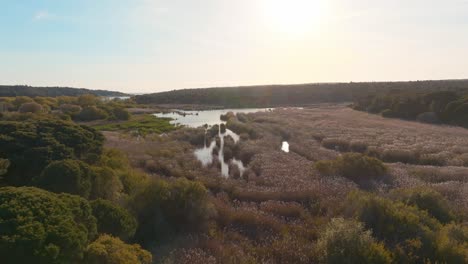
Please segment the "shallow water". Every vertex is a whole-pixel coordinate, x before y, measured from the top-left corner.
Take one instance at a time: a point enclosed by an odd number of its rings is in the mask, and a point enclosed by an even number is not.
[[[227,112],[240,113],[249,113],[269,111],[273,109],[269,108],[261,108],[255,109],[225,109],[217,110],[195,111],[189,111],[175,110],[169,113],[158,113],[154,115],[162,118],[170,118],[174,119],[170,123],[175,124],[183,125],[191,127],[198,127],[206,125],[211,126],[218,124],[226,123],[220,119],[220,116],[229,113]]]

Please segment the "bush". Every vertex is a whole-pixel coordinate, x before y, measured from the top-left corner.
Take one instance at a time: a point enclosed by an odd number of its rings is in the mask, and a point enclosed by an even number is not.
[[[89,106],[91,107],[85,107],[79,114],[75,116],[76,119],[80,121],[92,121],[106,119],[108,116],[106,112],[94,106]]]
[[[397,114],[395,113],[390,109],[386,109],[382,111],[381,114],[384,117],[388,118],[392,118],[397,117]]]
[[[328,149],[330,149],[343,152],[349,151],[350,145],[348,141],[342,139],[334,138],[327,138],[329,139],[324,139],[322,142],[322,146]]]
[[[353,152],[361,153],[365,153],[367,151],[368,147],[366,143],[359,141],[352,141],[350,145],[350,150]]]
[[[34,102],[28,102],[30,103],[25,103],[20,106],[18,110],[21,113],[39,113],[43,111],[43,107],[39,104]]]
[[[0,176],[1,176],[7,173],[8,169],[8,168],[10,165],[10,161],[7,159],[1,159],[0,157]]]
[[[182,178],[174,182],[170,183],[160,180],[156,180],[147,185],[144,189],[137,193],[130,203],[132,210],[136,214],[139,225],[136,234],[136,239],[146,244],[158,240],[162,240],[170,237],[175,234],[197,231],[205,229],[209,221],[215,214],[214,208],[208,199],[208,193],[204,186],[197,182],[192,182]]]
[[[384,245],[375,241],[372,235],[371,231],[366,231],[361,223],[350,220],[345,220],[341,218],[337,218],[331,220],[326,229],[322,233],[317,243],[316,249],[321,263],[330,263],[343,264],[347,263],[351,264],[356,263],[368,264],[381,263],[392,263],[391,253],[385,249]]]
[[[392,193],[393,197],[405,203],[405,204],[418,207],[419,209],[427,212],[442,223],[447,223],[456,219],[450,207],[448,202],[441,194],[434,190],[429,188],[420,187],[420,188],[407,189],[397,190]]]
[[[386,162],[400,162],[410,164],[417,164],[419,158],[417,154],[413,152],[405,150],[389,149],[390,150],[385,150],[381,155],[382,160]]]
[[[64,160],[62,161],[56,161],[49,164],[44,170],[39,177],[34,179],[35,185],[46,190],[57,193],[66,193],[79,195],[85,198],[89,197],[91,189],[91,182],[92,172],[88,165],[80,161],[74,160]]]
[[[440,122],[440,121],[436,113],[432,112],[427,112],[419,114],[416,118],[416,120],[423,123],[434,124],[439,124]]]
[[[465,225],[450,224],[443,227],[439,232],[437,238],[437,258],[440,263],[458,263],[456,264],[468,263],[468,227]]]
[[[442,226],[437,220],[431,217],[425,212],[413,206],[408,206],[401,202],[396,202],[367,193],[359,192],[352,192],[348,197],[348,205],[346,209],[347,214],[355,217],[360,221],[364,223],[366,227],[372,230],[374,235],[379,239],[386,241],[386,244],[395,250],[397,263],[420,262],[426,259],[430,259],[434,260],[435,244],[435,232]]]
[[[60,110],[64,113],[66,114],[75,115],[81,112],[82,110],[82,108],[78,105],[68,104],[64,104],[60,106]]]
[[[115,264],[119,263],[126,264],[152,264],[152,257],[151,253],[143,249],[137,244],[132,245],[126,244],[119,239],[108,235],[101,235],[97,240],[92,243],[87,247],[86,254],[85,263],[92,264]]]
[[[112,112],[113,117],[117,120],[129,120],[131,118],[131,114],[126,109],[117,107],[113,109]]]
[[[97,224],[98,232],[102,234],[109,234],[113,236],[118,237],[124,241],[132,238],[136,231],[137,225],[136,219],[125,209],[116,205],[109,201],[99,199],[91,202],[93,213],[97,220]]]
[[[108,167],[94,167],[93,169],[95,176],[92,180],[92,187],[90,197],[92,199],[97,199],[101,198],[106,200],[117,201],[122,193],[123,189],[123,185],[115,171]]]
[[[5,180],[8,185],[20,186],[32,184],[31,180],[39,175],[48,164],[54,161],[68,159],[83,159],[89,156],[95,156],[100,155],[104,139],[103,135],[91,128],[77,125],[72,123],[54,119],[38,119],[20,122],[12,121],[0,121],[0,157],[10,160],[11,164],[5,176]]]
[[[348,153],[339,157],[335,160],[329,161],[321,161],[317,162],[314,166],[321,174],[326,175],[338,175],[347,178],[356,182],[366,181],[376,179],[386,174],[388,169],[381,161],[375,158],[369,157],[365,155],[354,153]]]
[[[87,201],[77,196],[65,195],[59,195],[35,188],[23,187],[18,188],[10,187],[0,188],[0,254],[2,258],[2,263],[77,263],[83,258],[83,254],[89,240],[94,238],[96,234],[96,221],[91,213],[91,209]]]

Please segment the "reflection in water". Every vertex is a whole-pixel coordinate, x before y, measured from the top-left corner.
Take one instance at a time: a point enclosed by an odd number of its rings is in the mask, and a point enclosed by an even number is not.
[[[240,136],[227,128],[225,133],[221,133],[221,129],[219,125],[218,136],[220,139],[220,146],[218,154],[218,160],[221,166],[221,175],[226,178],[229,177],[229,161],[227,164],[224,159],[224,140],[226,136],[231,136],[236,144],[239,140]],[[195,150],[194,153],[198,160],[205,166],[211,165],[213,162],[213,150],[217,144],[215,138],[207,147],[205,142],[205,147]],[[240,176],[242,176],[245,170],[245,168],[242,162],[234,158],[230,162],[235,165],[239,168]],[[204,141],[206,142],[206,137]]]
[[[195,150],[195,154],[197,158],[203,165],[204,166],[210,165],[213,161],[213,153],[212,155],[213,150],[216,145],[216,142],[214,141],[213,140],[208,148],[205,144],[204,148],[199,149]]]
[[[170,123],[175,124],[184,125],[190,127],[200,127],[205,125],[212,126],[225,123],[219,118],[231,111],[235,114],[240,113],[251,113],[265,111],[271,111],[272,109],[267,108],[265,109],[229,109],[200,111],[183,111],[175,110],[169,113],[161,113],[155,114],[157,117],[174,119]],[[223,133],[221,133],[221,126],[219,126],[218,135],[220,142],[219,151],[217,157],[221,166],[221,175],[224,177],[229,177],[229,165],[237,166],[241,177],[245,171],[245,167],[241,161],[234,158],[225,163],[224,158],[224,145],[226,136],[230,136],[234,141],[234,143],[238,143],[240,139],[239,135],[228,129]],[[213,152],[216,146],[216,138],[211,142],[209,146],[206,145],[206,132],[205,135],[205,147],[195,150],[194,154],[201,163],[205,166],[211,165],[214,161]]]
[[[287,141],[283,141],[282,144],[281,150],[287,153],[289,153],[289,143]]]
[[[221,115],[225,115],[229,112],[238,113],[246,113],[263,112],[273,110],[268,108],[264,108],[262,109],[227,109],[217,110],[195,111],[189,111],[175,110],[169,113],[160,113],[154,114],[158,117],[165,118],[169,118],[173,119],[172,124],[178,124],[187,126],[192,127],[199,127],[205,125],[212,126],[218,124],[223,123],[220,118]]]

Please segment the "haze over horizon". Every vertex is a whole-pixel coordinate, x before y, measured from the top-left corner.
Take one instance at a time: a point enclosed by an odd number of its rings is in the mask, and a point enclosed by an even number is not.
[[[187,0],[159,1],[142,0],[128,1],[121,0],[83,1],[26,0],[18,1],[1,1],[0,34],[5,37],[0,42],[0,84],[25,84],[33,86],[65,86],[114,90],[131,93],[145,93],[187,88],[277,84],[292,84],[322,82],[395,81],[437,79],[467,79],[468,56],[468,0],[443,0],[381,1],[359,0],[351,2],[342,0],[206,0],[196,3]]]

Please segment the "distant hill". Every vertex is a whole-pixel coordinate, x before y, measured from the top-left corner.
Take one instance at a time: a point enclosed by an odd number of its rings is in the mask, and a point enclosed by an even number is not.
[[[119,92],[103,90],[93,90],[80,88],[60,87],[36,87],[17,85],[19,86],[14,86],[0,85],[0,97],[28,96],[32,97],[41,96],[55,97],[58,96],[76,96],[84,94],[93,94],[97,96],[126,96],[126,94]]]
[[[455,91],[468,91],[468,80],[444,80],[440,81],[387,82],[347,83],[323,83],[292,85],[277,85],[257,86],[214,88],[192,89],[187,89],[136,96],[136,102],[146,104],[189,104],[212,105],[227,107],[263,107],[286,106],[303,106],[316,103],[352,102],[355,98],[384,92],[401,91],[405,91],[424,92],[448,90]]]

